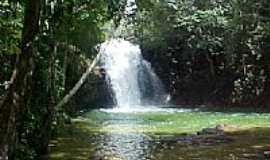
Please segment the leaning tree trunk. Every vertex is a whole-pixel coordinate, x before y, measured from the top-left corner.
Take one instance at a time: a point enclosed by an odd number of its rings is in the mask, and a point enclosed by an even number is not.
[[[64,105],[68,103],[70,99],[74,96],[84,83],[89,75],[91,73],[98,62],[100,57],[100,55],[99,53],[93,61],[92,61],[91,65],[89,65],[88,69],[87,69],[80,79],[70,91],[65,96],[55,107],[56,110],[60,110]]]
[[[5,160],[10,159],[14,159],[14,152],[16,145],[16,123],[18,120],[18,116],[24,112],[26,105],[27,98],[26,93],[30,86],[29,83],[31,81],[33,65],[33,44],[34,38],[38,30],[38,26],[40,11],[40,0],[28,0],[26,6],[24,21],[24,25],[22,33],[21,52],[17,57],[14,71],[11,79],[11,83],[4,101],[0,107],[0,159]]]

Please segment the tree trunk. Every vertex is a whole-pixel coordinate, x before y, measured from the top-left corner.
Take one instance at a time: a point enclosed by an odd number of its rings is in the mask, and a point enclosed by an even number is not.
[[[211,74],[211,78],[215,78],[216,74],[215,76],[215,70],[214,63],[212,59],[208,53],[206,53],[206,58],[209,64],[210,74]]]
[[[49,150],[48,146],[51,136],[51,126],[55,109],[54,108],[56,99],[54,98],[56,97],[55,92],[55,60],[57,52],[58,45],[57,42],[54,42],[53,46],[51,46],[51,50],[49,59],[48,78],[48,97],[47,95],[48,100],[48,104],[46,105],[46,109],[44,113],[42,113],[41,127],[40,132],[40,141],[36,150],[40,160],[45,159],[47,159],[48,154]]]
[[[64,92],[65,94],[66,84],[66,74],[67,70],[68,56],[68,52],[67,48],[64,52],[63,68],[63,74],[62,85],[64,89],[63,93]]]
[[[99,60],[100,56],[100,54],[98,54],[96,58],[93,61],[91,65],[89,65],[88,69],[86,71],[82,76],[78,82],[76,84],[62,100],[57,104],[55,108],[58,110],[63,106],[69,102],[69,101],[77,92],[84,83],[89,75],[92,71],[96,65]]]
[[[29,82],[32,76],[32,66],[34,65],[33,56],[33,44],[34,38],[38,30],[38,25],[40,13],[40,0],[29,0],[26,6],[24,21],[24,25],[22,33],[21,52],[17,57],[15,68],[12,75],[11,79],[11,83],[4,101],[0,108],[0,159],[4,160],[9,159],[14,159],[14,152],[16,145],[16,123],[18,120],[18,115],[25,111],[26,104],[27,98],[26,93],[29,88]]]

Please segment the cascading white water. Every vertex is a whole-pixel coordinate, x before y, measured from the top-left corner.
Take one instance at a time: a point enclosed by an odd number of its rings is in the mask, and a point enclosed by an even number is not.
[[[111,86],[115,98],[115,102],[118,107],[125,108],[144,105],[145,104],[149,104],[153,101],[161,100],[160,97],[164,97],[164,91],[163,86],[161,82],[151,68],[150,64],[143,59],[139,46],[122,39],[113,39],[103,43],[100,47],[101,57],[101,63],[103,67],[106,71],[107,79],[107,83]]]
[[[140,104],[141,97],[139,87],[138,80],[137,82],[138,76],[138,70],[140,59],[140,50],[138,46],[133,45],[127,41],[119,39],[115,39],[106,42],[101,45],[101,61],[105,69],[108,76],[107,79],[108,84],[110,84],[114,93],[115,97],[116,105],[124,107],[122,106],[136,105]]]
[[[120,108],[132,108],[145,105],[153,104],[153,102],[158,103],[165,99],[165,93],[161,82],[158,77],[153,71],[151,67],[150,63],[144,60],[141,54],[141,51],[138,45],[135,45],[123,39],[118,38],[118,39],[113,38],[103,43],[100,47],[101,59],[101,63],[102,67],[106,70],[106,75],[107,83],[111,88],[113,92],[114,101],[116,105]],[[132,29],[132,24],[128,23],[129,16],[134,15],[137,8],[135,0],[127,0],[124,14],[124,18],[122,19],[118,28],[114,28],[110,36],[111,37],[133,36],[125,33],[127,31],[127,33],[134,33],[129,30]]]

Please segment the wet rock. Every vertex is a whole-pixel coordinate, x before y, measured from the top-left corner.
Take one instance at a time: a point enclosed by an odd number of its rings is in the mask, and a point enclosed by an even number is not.
[[[265,151],[263,152],[264,156],[264,157],[269,158],[270,158],[270,151]]]
[[[219,144],[232,142],[234,140],[229,137],[223,134],[223,132],[217,131],[215,130],[217,129],[211,130],[213,129],[205,131],[201,131],[204,133],[200,133],[197,135],[191,135],[178,138],[176,143],[182,145],[194,145],[198,146],[198,145],[203,147],[204,146],[214,146]]]
[[[225,132],[230,132],[239,131],[240,127],[236,125],[221,124],[220,124],[216,126],[217,129],[222,130]]]
[[[197,135],[222,135],[226,132],[230,132],[239,130],[239,127],[235,125],[221,124],[217,125],[216,127],[212,128],[205,128],[198,132],[197,131]]]
[[[224,131],[221,125],[217,125],[216,127],[212,128],[205,128],[198,132],[197,131],[197,135],[223,135],[224,133]]]

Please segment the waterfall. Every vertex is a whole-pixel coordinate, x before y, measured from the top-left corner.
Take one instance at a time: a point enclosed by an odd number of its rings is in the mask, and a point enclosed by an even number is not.
[[[106,77],[107,83],[112,89],[116,106],[126,108],[133,106],[140,106],[148,104],[153,104],[153,102],[160,102],[165,96],[165,94],[163,86],[157,75],[152,70],[150,63],[149,63],[143,59],[139,46],[122,39],[113,39],[105,42],[100,46],[101,62],[102,67],[106,70]]]
[[[105,42],[100,45],[101,62],[101,66],[105,69],[106,73],[106,80],[108,85],[111,89],[113,93],[114,101],[115,105],[119,108],[128,108],[136,106],[141,106],[153,104],[161,104],[166,98],[164,88],[160,80],[153,70],[149,62],[144,60],[139,46],[120,38],[113,38],[116,37],[127,37],[131,35],[124,33],[134,33],[129,29],[132,29],[132,24],[128,25],[128,20],[130,15],[134,15],[137,8],[135,0],[127,0],[124,14],[125,14],[124,18],[120,21],[120,26],[112,31],[112,36]]]

